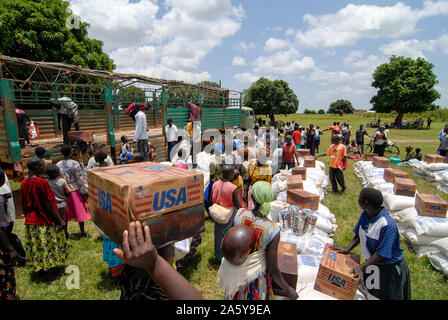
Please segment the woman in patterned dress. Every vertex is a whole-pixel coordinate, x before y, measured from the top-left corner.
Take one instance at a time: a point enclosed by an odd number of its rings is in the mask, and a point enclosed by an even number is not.
[[[25,229],[26,239],[25,243],[27,260],[27,267],[33,271],[38,273],[39,277],[49,280],[63,272],[62,267],[65,266],[68,253],[68,248],[64,231],[66,223],[63,218],[59,215],[56,201],[54,193],[47,181],[41,177],[45,172],[45,163],[42,159],[36,158],[32,158],[26,163],[29,171],[29,177],[21,182],[20,190],[23,209],[25,217]]]
[[[280,237],[280,230],[279,226],[267,218],[270,211],[270,206],[274,193],[271,185],[263,180],[254,184],[252,191],[252,195],[255,206],[254,210],[250,211],[246,209],[239,209],[235,216],[233,226],[245,225],[251,228],[255,234],[256,242],[253,250],[243,265],[235,266],[230,263],[225,259],[222,260],[221,267],[219,271],[219,284],[224,288],[225,294],[225,298],[229,300],[273,300],[274,296],[272,286],[272,280],[286,293],[288,298],[295,301],[298,297],[295,288],[290,287],[285,281],[278,268],[277,259],[277,254]]]
[[[88,237],[88,234],[84,230],[84,222],[90,219],[90,215],[87,209],[86,203],[88,195],[88,189],[87,182],[84,171],[78,162],[71,159],[72,153],[72,147],[69,145],[63,145],[60,152],[63,154],[64,158],[56,164],[60,169],[61,175],[67,182],[72,191],[67,198],[67,203],[65,221],[67,222],[75,218],[79,224],[81,233],[81,237]]]

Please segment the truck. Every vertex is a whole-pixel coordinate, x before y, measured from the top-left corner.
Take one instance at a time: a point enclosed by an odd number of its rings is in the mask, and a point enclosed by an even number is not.
[[[185,83],[181,81],[160,79],[136,74],[123,74],[87,69],[68,64],[40,62],[0,55],[0,165],[12,180],[21,181],[27,174],[26,161],[33,156],[35,147],[43,146],[47,149],[46,157],[55,160],[61,158],[60,149],[62,145],[62,133],[58,125],[57,113],[50,105],[49,100],[68,96],[79,106],[80,124],[80,131],[91,131],[94,135],[94,142],[104,144],[115,163],[120,151],[119,145],[121,136],[125,135],[132,139],[134,132],[134,123],[125,113],[126,107],[132,103],[141,103],[146,105],[146,111],[149,139],[156,149],[159,161],[167,161],[167,151],[164,130],[168,118],[172,118],[175,125],[182,129],[188,121],[190,112],[188,101],[200,105],[201,111],[199,119],[202,123],[202,130],[231,128],[237,126],[246,129],[252,129],[254,121],[254,114],[251,108],[242,106],[242,93],[224,88],[219,88]],[[21,108],[37,126],[40,132],[40,137],[32,140],[30,145],[21,147],[15,110]],[[15,69],[28,70],[31,76],[21,79],[13,74]],[[77,154],[81,152],[78,147]]]

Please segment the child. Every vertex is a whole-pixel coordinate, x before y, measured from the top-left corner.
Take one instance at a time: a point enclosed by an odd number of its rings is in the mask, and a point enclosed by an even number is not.
[[[415,159],[418,159],[416,160],[422,161],[422,155],[421,150],[420,148],[416,148],[415,152],[416,151]]]
[[[44,160],[46,165],[51,165],[52,163],[52,161],[44,158],[46,151],[47,150],[43,147],[38,147],[36,148],[35,149],[35,153],[37,157]]]
[[[56,165],[50,165],[46,167],[46,173],[49,178],[48,182],[55,195],[56,200],[59,213],[62,219],[65,219],[65,215],[67,203],[67,198],[70,194],[71,190],[66,181],[66,180],[61,177],[60,170]],[[67,229],[67,224],[64,229],[66,240],[69,236]]]
[[[127,136],[122,136],[121,138],[122,144],[123,142],[122,146],[121,151],[122,149],[122,154],[131,153],[131,154],[133,153],[133,149],[131,143],[130,145],[129,140]]]
[[[350,146],[347,149],[347,151],[348,155],[352,155],[359,154],[359,150],[355,139],[352,139],[351,142]]]
[[[407,146],[406,149],[406,156],[404,161],[408,161],[415,158],[415,153],[413,152],[413,148],[411,146]]]

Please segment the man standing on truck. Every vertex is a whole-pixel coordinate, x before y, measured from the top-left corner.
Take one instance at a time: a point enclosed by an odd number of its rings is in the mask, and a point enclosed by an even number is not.
[[[58,129],[61,130],[61,119],[62,121],[63,140],[66,145],[70,144],[68,133],[71,129],[72,123],[75,127],[75,131],[80,131],[78,105],[72,101],[73,100],[67,97],[63,97],[56,100],[54,99],[50,99],[50,104],[56,109],[58,121],[57,120],[58,125]]]

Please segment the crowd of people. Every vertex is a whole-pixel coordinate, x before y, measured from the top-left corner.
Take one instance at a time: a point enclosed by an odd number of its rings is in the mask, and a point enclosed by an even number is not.
[[[273,281],[279,286],[289,299],[297,299],[297,291],[286,283],[278,268],[277,253],[280,236],[279,226],[268,219],[273,198],[272,179],[274,165],[261,160],[260,154],[269,155],[281,149],[278,168],[289,170],[299,164],[297,150],[307,149],[318,158],[329,156],[329,177],[333,192],[346,191],[344,176],[350,153],[363,154],[365,135],[374,141],[376,154],[383,155],[388,134],[382,126],[371,136],[361,125],[352,138],[351,127],[347,121],[341,125],[336,122],[326,130],[310,124],[307,129],[298,124],[289,122],[282,128],[275,127],[280,132],[272,150],[270,127],[253,127],[257,141],[254,147],[247,137],[238,141],[236,133],[244,130],[236,128],[230,137],[233,148],[231,160],[225,152],[228,137],[218,144],[213,137],[209,142],[213,155],[209,166],[210,180],[204,195],[205,207],[214,224],[214,251],[216,262],[220,264],[218,280],[225,293],[226,299],[247,300],[273,299]],[[89,238],[84,225],[90,218],[87,202],[89,196],[85,170],[115,165],[102,144],[95,144],[89,149],[90,157],[75,155],[71,144],[64,144],[61,149],[62,159],[55,162],[45,159],[46,150],[39,146],[35,151],[36,156],[27,162],[29,176],[21,182],[20,193],[25,221],[24,254],[20,251],[21,245],[12,232],[15,218],[11,203],[11,191],[5,173],[0,174],[0,299],[14,299],[16,292],[14,264],[26,253],[26,267],[33,271],[37,279],[48,282],[54,281],[62,275],[67,261],[70,235],[67,228],[69,221],[76,221],[79,225],[81,237]],[[155,299],[199,299],[203,296],[175,270],[190,262],[202,240],[200,235],[193,238],[190,253],[181,261],[175,261],[173,244],[156,248],[152,244],[149,228],[135,222],[123,234],[123,243],[115,244],[103,234],[103,258],[121,289],[121,300]],[[395,224],[381,204],[380,196],[369,188],[361,191],[358,202],[363,212],[355,230],[354,240],[347,249],[337,249],[347,253],[359,244],[369,252],[363,265],[354,271],[357,276],[370,264],[380,265],[385,272],[398,264],[401,274],[388,278],[387,288],[395,295],[388,295],[384,290],[374,293],[384,299],[393,298],[406,299],[410,297],[409,273],[400,248],[398,231]],[[129,113],[137,123],[133,144],[126,135],[122,137],[120,164],[157,160],[156,148],[148,141],[144,111],[138,108]],[[184,148],[188,155],[192,153],[191,139],[187,145],[172,119],[168,119],[165,131],[169,159],[173,166],[189,169],[181,155]],[[439,153],[446,156],[448,148],[448,124],[440,133]],[[369,225],[382,217],[388,222],[380,226],[379,237],[370,239]],[[321,136],[331,131],[331,146],[323,153],[319,153]],[[414,155],[410,147],[407,154],[421,159],[421,150],[417,148]],[[195,134],[187,135],[193,140]],[[243,149],[243,159],[239,154]]]

